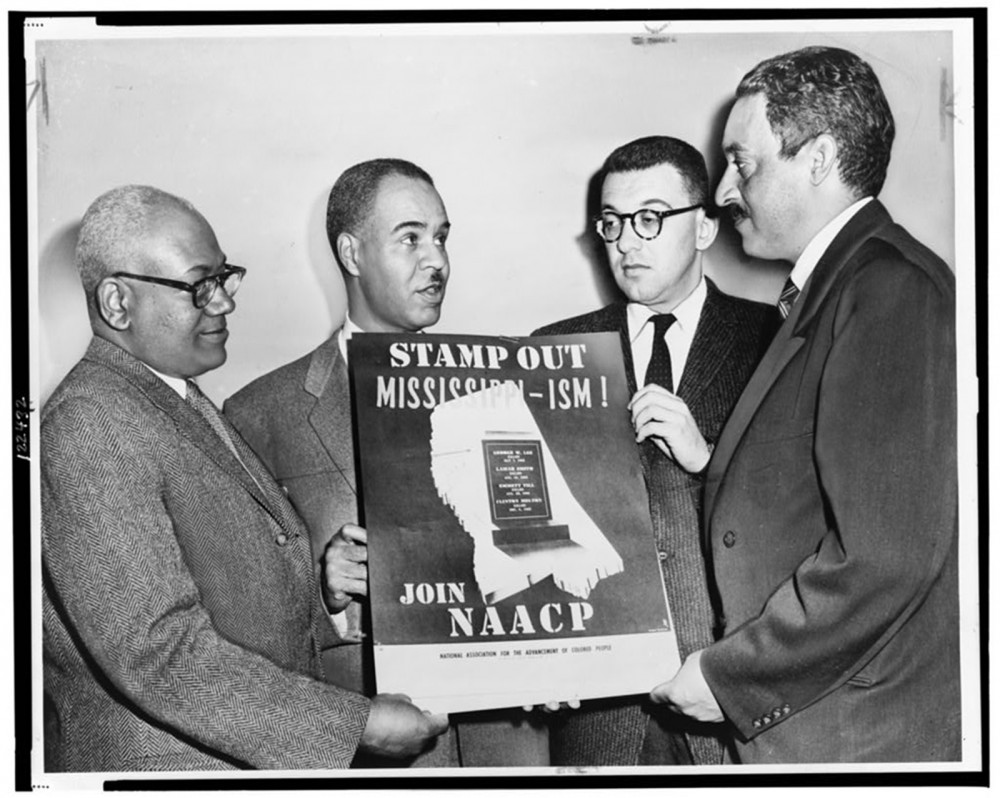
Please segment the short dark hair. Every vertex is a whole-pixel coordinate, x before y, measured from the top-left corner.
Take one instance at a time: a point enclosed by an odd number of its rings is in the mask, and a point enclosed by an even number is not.
[[[393,175],[422,180],[433,187],[433,180],[425,170],[406,160],[393,158],[378,158],[359,163],[345,170],[336,181],[330,192],[327,205],[326,224],[328,239],[339,264],[340,259],[336,243],[338,236],[344,232],[354,233],[370,215],[382,180]]]
[[[766,114],[772,130],[782,143],[781,156],[787,158],[794,156],[806,142],[823,133],[831,135],[838,144],[840,178],[858,197],[878,195],[884,183],[895,131],[892,113],[877,77],[868,63],[849,51],[837,48],[814,46],[777,56],[761,62],[743,77],[735,94],[739,98],[760,93],[766,101]]]
[[[712,212],[708,175],[704,157],[695,147],[679,139],[667,136],[647,136],[630,142],[615,149],[606,159],[602,168],[602,180],[609,174],[649,169],[664,163],[672,166],[678,171],[693,204],[704,204],[708,211]]]

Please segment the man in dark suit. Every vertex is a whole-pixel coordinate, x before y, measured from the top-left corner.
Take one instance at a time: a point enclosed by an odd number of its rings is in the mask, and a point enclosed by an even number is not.
[[[774,326],[774,308],[723,294],[703,273],[703,254],[714,241],[719,225],[711,210],[707,172],[703,156],[685,141],[654,135],[617,148],[605,161],[597,230],[604,240],[613,276],[627,301],[539,329],[537,335],[614,331],[620,332],[631,398],[630,409],[637,434],[656,544],[682,657],[713,641],[713,617],[700,542],[700,514],[703,473],[716,437],[763,352]],[[553,721],[552,763],[588,765],[717,764],[722,761],[722,745],[713,726],[686,721],[666,711],[654,712],[648,701],[631,698],[586,702],[580,712],[569,712]]]
[[[370,647],[362,644],[368,628],[360,600],[367,596],[367,532],[359,526],[352,423],[347,366],[347,339],[361,332],[416,332],[438,321],[450,270],[446,242],[451,223],[430,175],[414,164],[400,159],[378,159],[353,165],[338,178],[330,192],[327,213],[327,235],[345,280],[348,304],[345,324],[311,353],[253,381],[225,402],[225,413],[275,475],[310,530],[316,558],[327,558],[335,594],[331,607],[340,638],[323,652],[327,676],[333,683],[370,694],[375,689]],[[546,731],[520,711],[478,716],[440,738],[435,747],[413,763],[422,767],[548,764]]]
[[[87,353],[57,388],[41,413],[43,607],[46,769],[56,771],[347,768],[358,749],[394,757],[412,756],[446,727],[446,718],[427,715],[398,696],[367,697],[323,682],[317,650],[330,632],[303,525],[271,476],[192,380],[226,361],[227,318],[245,269],[229,265],[208,222],[188,202],[148,186],[124,186],[98,197],[83,218],[76,254],[94,335]]]
[[[954,277],[946,265],[894,222],[876,198],[884,181],[894,130],[890,109],[871,66],[847,50],[813,47],[769,59],[751,70],[742,81],[723,136],[728,167],[716,192],[718,203],[731,206],[747,254],[794,263],[779,305],[786,318],[723,431],[710,464],[706,488],[707,532],[725,626],[725,637],[688,658],[675,678],[654,690],[654,697],[704,722],[727,718],[737,730],[738,753],[743,762],[896,761],[954,760],[961,757],[957,568],[956,395]]]

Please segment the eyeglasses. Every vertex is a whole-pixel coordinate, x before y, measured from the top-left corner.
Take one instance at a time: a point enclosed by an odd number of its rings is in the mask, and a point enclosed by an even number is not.
[[[628,214],[622,214],[610,211],[605,211],[594,217],[595,226],[598,233],[607,243],[614,243],[621,237],[624,227],[624,219],[630,220],[634,232],[641,238],[645,240],[655,239],[661,232],[664,218],[688,212],[704,206],[700,203],[683,208],[661,211],[650,209],[644,209]]]
[[[128,278],[186,291],[191,294],[194,306],[199,309],[206,307],[213,299],[220,285],[229,297],[235,296],[246,273],[246,268],[229,264],[225,264],[222,271],[218,274],[201,279],[194,283],[190,283],[145,275],[123,272],[116,272],[109,276],[119,278]]]

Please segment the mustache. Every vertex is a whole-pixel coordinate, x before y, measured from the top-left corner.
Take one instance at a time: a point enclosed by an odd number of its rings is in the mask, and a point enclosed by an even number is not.
[[[736,204],[728,206],[728,213],[733,223],[736,223],[749,216],[749,212],[741,205]]]

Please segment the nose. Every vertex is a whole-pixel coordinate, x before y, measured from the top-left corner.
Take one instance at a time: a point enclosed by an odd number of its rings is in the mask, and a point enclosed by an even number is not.
[[[443,246],[440,246],[433,242],[431,242],[424,248],[420,262],[422,268],[431,269],[440,272],[446,272],[449,265],[449,261],[447,253]]]
[[[216,289],[210,301],[204,308],[204,312],[211,316],[226,315],[232,312],[236,307],[234,299],[228,294],[222,285],[217,285]]]
[[[622,254],[639,249],[644,243],[643,239],[638,236],[630,220],[623,220],[621,233],[614,245],[618,252]]]
[[[734,164],[728,164],[719,182],[715,195],[715,201],[717,206],[722,207],[726,205],[738,203],[740,198],[739,191],[737,187],[736,169]]]

